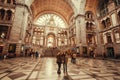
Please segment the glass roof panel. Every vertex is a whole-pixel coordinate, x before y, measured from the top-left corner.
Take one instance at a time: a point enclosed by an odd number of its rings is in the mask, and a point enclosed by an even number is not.
[[[48,26],[55,27],[66,28],[66,24],[64,20],[60,17],[54,14],[45,14],[41,16],[36,20],[35,24],[37,25]]]

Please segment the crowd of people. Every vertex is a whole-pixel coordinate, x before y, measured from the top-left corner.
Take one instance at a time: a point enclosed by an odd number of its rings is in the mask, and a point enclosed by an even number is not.
[[[27,57],[37,58],[41,55],[40,54],[39,52],[32,49],[30,50],[26,50],[24,56]]]

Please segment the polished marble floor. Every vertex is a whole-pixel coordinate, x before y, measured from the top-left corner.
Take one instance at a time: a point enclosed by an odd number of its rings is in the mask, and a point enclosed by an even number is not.
[[[28,58],[22,57],[20,58],[15,58],[3,60],[0,60],[0,80],[120,80],[120,61],[110,60],[95,59],[85,58],[77,58],[77,63],[75,64],[71,63],[70,59],[69,58],[68,67],[68,74],[66,77],[63,72],[63,68],[60,70],[62,71],[61,75],[58,75],[57,73],[57,69],[56,58],[44,57],[46,58],[40,58],[36,59],[27,57]]]

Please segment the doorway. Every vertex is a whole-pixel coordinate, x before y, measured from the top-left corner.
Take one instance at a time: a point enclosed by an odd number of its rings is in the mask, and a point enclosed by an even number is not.
[[[47,47],[54,47],[55,45],[55,35],[51,33],[52,34],[48,34],[47,39]]]
[[[107,50],[107,56],[111,58],[114,58],[114,48],[112,47],[108,47]]]

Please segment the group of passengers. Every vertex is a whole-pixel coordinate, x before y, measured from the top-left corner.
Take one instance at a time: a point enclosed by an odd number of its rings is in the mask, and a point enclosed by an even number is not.
[[[32,51],[31,50],[30,55],[32,58],[36,58],[36,60],[39,56],[39,55],[38,51]]]

